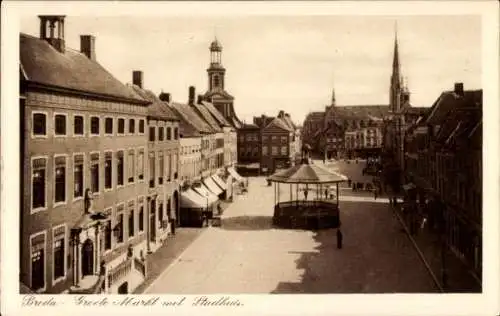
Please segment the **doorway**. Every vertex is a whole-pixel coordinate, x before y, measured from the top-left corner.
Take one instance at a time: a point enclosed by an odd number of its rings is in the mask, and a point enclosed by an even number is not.
[[[82,248],[82,257],[81,255],[82,260],[81,265],[82,263],[82,275],[83,277],[87,275],[93,275],[94,273],[94,252],[92,240],[88,239],[83,243]]]

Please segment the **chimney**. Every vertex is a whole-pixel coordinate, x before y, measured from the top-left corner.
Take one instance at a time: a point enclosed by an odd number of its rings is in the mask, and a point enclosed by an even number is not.
[[[143,72],[141,71],[133,71],[133,84],[141,88],[143,87]]]
[[[90,60],[94,61],[96,60],[95,45],[95,37],[91,35],[81,35],[80,38],[80,52],[87,56]]]
[[[289,113],[285,113],[285,117],[286,117],[290,118],[290,114]]]
[[[198,99],[197,102],[198,104],[202,104],[202,101],[204,101],[204,99],[203,95],[198,95]]]
[[[460,96],[464,96],[464,88],[463,83],[455,83],[454,88],[454,92],[458,95]]]
[[[164,92],[160,93],[159,98],[161,101],[169,103],[171,102],[171,97],[170,93],[162,93]]]
[[[195,97],[195,88],[194,86],[190,86],[189,89],[189,95],[188,104],[190,105],[194,105]]]
[[[278,116],[278,118],[282,119],[284,116],[284,111],[282,110],[280,110]]]
[[[39,15],[40,23],[40,38],[46,41],[53,47],[61,53],[65,53],[64,27],[64,22],[65,16],[61,15]]]

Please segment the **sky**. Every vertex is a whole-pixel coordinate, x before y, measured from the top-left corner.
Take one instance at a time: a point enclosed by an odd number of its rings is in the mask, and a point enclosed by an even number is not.
[[[455,82],[464,82],[464,89],[481,89],[481,16],[436,15],[430,16],[240,16],[235,18],[210,16],[150,17],[93,17],[67,16],[65,23],[66,46],[78,50],[80,46],[79,35],[89,34],[96,36],[96,60],[123,83],[131,83],[133,70],[142,70],[144,74],[144,87],[156,93],[170,92],[174,101],[187,102],[188,86],[195,86],[197,95],[207,90],[208,78],[206,71],[210,60],[209,46],[215,35],[223,47],[222,64],[226,68],[225,89],[235,97],[235,110],[241,121],[252,122],[252,116],[275,115],[281,110],[289,113],[294,121],[301,124],[309,111],[322,111],[330,102],[332,89],[335,89],[337,105],[388,105],[390,80],[396,25],[402,73],[407,79],[411,95],[411,103],[415,106],[431,106],[442,91],[452,89]],[[39,22],[37,16],[26,16],[21,19],[21,32],[39,36]]]

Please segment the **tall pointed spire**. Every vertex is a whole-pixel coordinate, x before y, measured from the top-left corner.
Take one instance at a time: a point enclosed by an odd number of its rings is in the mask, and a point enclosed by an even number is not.
[[[397,24],[397,22],[396,21],[395,26],[395,35],[394,46],[393,65],[393,75],[396,70],[398,74],[399,73],[400,67],[399,53],[398,44]]]

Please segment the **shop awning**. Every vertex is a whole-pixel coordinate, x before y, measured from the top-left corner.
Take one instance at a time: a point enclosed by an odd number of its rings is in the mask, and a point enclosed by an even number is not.
[[[217,185],[223,190],[226,190],[227,188],[227,186],[225,182],[217,175],[213,175],[212,178]]]
[[[181,193],[180,206],[182,208],[198,209],[202,209],[206,208],[206,201],[197,193],[191,189],[189,189]]]
[[[212,205],[214,203],[218,200],[218,197],[207,189],[203,184],[198,185],[200,186],[193,187],[193,189],[200,197],[204,202],[204,205],[206,205],[208,200],[208,205]]]
[[[240,182],[244,182],[244,179],[238,174],[235,169],[231,167],[227,169],[229,170],[228,171],[232,177],[233,177],[235,181]]]
[[[217,196],[223,193],[222,189],[217,185],[211,177],[208,177],[204,179],[203,182],[208,189]]]

